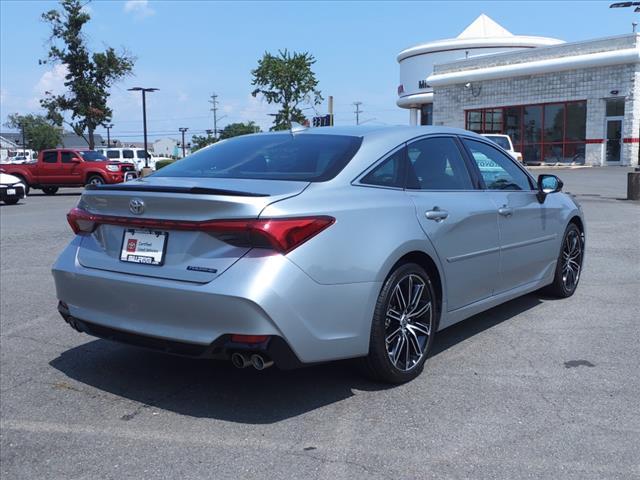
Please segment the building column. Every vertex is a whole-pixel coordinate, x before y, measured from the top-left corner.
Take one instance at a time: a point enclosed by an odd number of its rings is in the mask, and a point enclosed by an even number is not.
[[[419,110],[416,108],[411,108],[410,111],[410,125],[413,126],[417,126],[418,124],[418,114]]]

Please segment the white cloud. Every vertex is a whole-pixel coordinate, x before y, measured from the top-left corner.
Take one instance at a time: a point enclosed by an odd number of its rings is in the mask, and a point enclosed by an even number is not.
[[[123,8],[125,13],[133,14],[136,18],[141,19],[154,15],[155,11],[149,5],[149,0],[127,0],[125,3]]]
[[[186,102],[189,98],[188,94],[183,91],[179,90],[177,93],[177,98],[178,102],[182,103]]]
[[[68,72],[66,65],[62,64],[57,64],[50,70],[44,72],[36,84],[33,89],[35,96],[29,100],[28,107],[32,109],[36,109],[40,107],[40,99],[44,97],[47,91],[55,95],[64,93],[66,87],[64,86],[65,78]]]

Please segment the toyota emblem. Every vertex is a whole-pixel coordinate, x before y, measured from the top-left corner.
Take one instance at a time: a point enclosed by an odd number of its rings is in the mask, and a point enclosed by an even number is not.
[[[136,215],[140,215],[144,212],[145,206],[144,202],[140,199],[136,198],[130,200],[129,205],[129,209],[132,213]]]

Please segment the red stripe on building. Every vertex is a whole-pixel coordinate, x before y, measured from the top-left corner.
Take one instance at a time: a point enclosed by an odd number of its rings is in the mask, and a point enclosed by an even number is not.
[[[640,138],[630,137],[628,138],[624,138],[623,141],[625,143],[640,143]]]
[[[604,143],[604,139],[587,139],[586,138],[585,143],[590,144],[599,144]]]

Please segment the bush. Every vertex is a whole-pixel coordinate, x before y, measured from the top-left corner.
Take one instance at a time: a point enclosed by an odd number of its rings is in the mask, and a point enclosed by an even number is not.
[[[165,160],[161,160],[157,161],[155,165],[156,171],[176,161],[173,159],[163,159]]]

